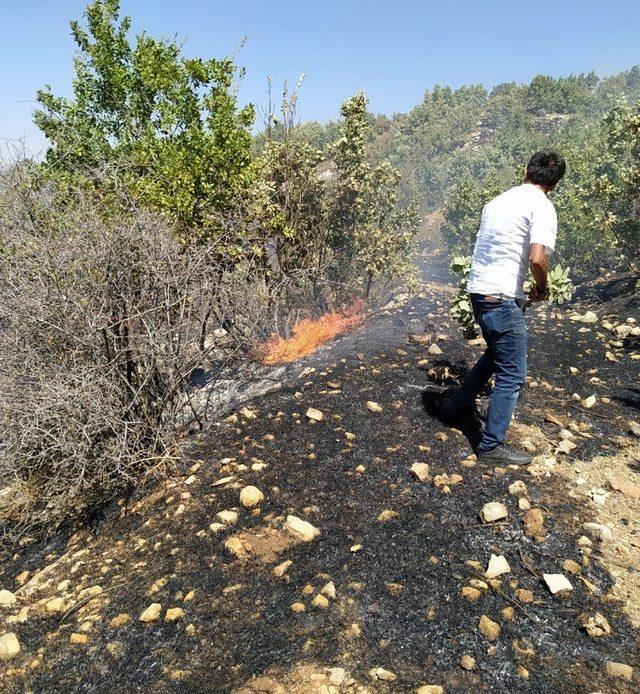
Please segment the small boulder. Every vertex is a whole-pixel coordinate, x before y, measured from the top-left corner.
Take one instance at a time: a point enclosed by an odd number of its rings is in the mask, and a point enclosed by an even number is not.
[[[505,573],[509,573],[511,570],[509,564],[504,556],[492,554],[491,555],[485,575],[486,579],[493,579]]]
[[[168,608],[165,615],[165,622],[172,622],[177,621],[183,619],[185,614],[183,609],[179,607],[175,607],[171,608]]]
[[[21,649],[20,644],[15,633],[10,632],[0,636],[0,661],[9,661],[19,654]]]
[[[311,541],[320,535],[320,531],[310,523],[292,515],[288,515],[286,520],[285,527],[288,532],[299,540],[307,542]]]
[[[506,506],[499,502],[490,502],[484,505],[480,513],[480,517],[483,523],[491,523],[506,518],[508,515],[508,511]]]
[[[631,681],[633,677],[633,668],[629,665],[612,661],[607,661],[605,664],[605,670],[607,675],[623,679],[627,681]]]
[[[309,407],[306,412],[306,417],[311,420],[320,422],[324,420],[324,413],[316,408]]]
[[[611,628],[606,618],[601,613],[597,612],[593,615],[589,615],[588,613],[582,613],[579,618],[581,625],[591,637],[598,638],[611,634]]]
[[[411,466],[410,470],[420,482],[424,482],[429,480],[429,464],[416,462]]]
[[[490,641],[494,641],[499,638],[501,631],[500,625],[492,620],[487,615],[481,615],[479,622],[479,631]]]
[[[159,603],[152,603],[140,614],[139,621],[146,623],[157,621],[159,619],[162,608],[162,605]]]
[[[11,607],[17,604],[17,599],[15,595],[11,591],[3,589],[4,590],[0,590],[0,607]]]
[[[244,507],[249,508],[257,506],[264,499],[264,495],[256,486],[245,486],[240,493],[240,502]]]
[[[573,591],[573,587],[569,580],[562,574],[548,574],[546,573],[542,575],[544,580],[552,594],[556,594],[561,593]]]

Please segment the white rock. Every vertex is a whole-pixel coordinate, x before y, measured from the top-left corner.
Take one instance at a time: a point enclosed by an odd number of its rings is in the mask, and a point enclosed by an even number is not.
[[[0,661],[6,661],[10,660],[20,653],[21,647],[15,633],[9,632],[0,637]]]
[[[517,480],[508,487],[508,491],[510,495],[519,497],[527,494],[527,488],[524,482],[520,480]]]
[[[310,523],[292,515],[288,515],[286,520],[285,527],[289,533],[298,539],[307,542],[311,541],[316,537],[320,535],[320,531]]]
[[[17,603],[17,599],[15,595],[11,591],[3,589],[4,590],[0,590],[0,607],[9,607],[13,606]]]
[[[505,573],[509,573],[511,570],[509,564],[504,556],[492,554],[489,561],[487,569],[484,576],[488,579],[495,578]]]
[[[311,420],[316,421],[324,421],[324,413],[316,408],[309,407],[306,412],[306,417]]]
[[[161,603],[151,603],[141,614],[138,620],[146,623],[156,621],[158,620],[162,609]]]
[[[432,355],[439,355],[443,354],[443,353],[442,349],[436,344],[434,343],[428,348],[427,352]]]
[[[480,518],[484,523],[488,523],[497,521],[507,517],[508,515],[508,511],[505,505],[499,502],[490,502],[484,505],[480,513]]]
[[[548,574],[544,573],[543,577],[551,593],[555,595],[560,592],[573,590],[573,586],[563,574]]]
[[[227,524],[232,524],[237,522],[238,518],[238,512],[229,510],[224,510],[216,514],[216,516],[220,522]]]
[[[264,499],[264,494],[259,489],[254,486],[247,486],[242,489],[240,493],[240,501],[243,506],[249,508],[256,506]]]
[[[598,321],[598,317],[595,313],[591,311],[587,311],[584,315],[574,315],[570,317],[570,321],[571,320],[575,322],[588,323],[595,323]]]
[[[596,403],[597,399],[595,395],[591,395],[581,401],[582,406],[588,409],[592,408]]]
[[[583,524],[582,528],[591,535],[596,538],[602,541],[613,541],[613,533],[611,529],[607,526],[599,523],[588,522]]]
[[[383,411],[383,408],[377,402],[371,401],[367,401],[366,405],[368,410],[374,413],[379,413]]]
[[[425,463],[419,463],[417,462],[412,465],[410,469],[412,473],[416,476],[419,481],[424,482],[429,479],[429,465]]]

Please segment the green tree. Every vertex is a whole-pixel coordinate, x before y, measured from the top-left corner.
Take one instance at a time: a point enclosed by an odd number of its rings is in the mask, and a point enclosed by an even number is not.
[[[201,237],[217,228],[217,218],[251,182],[250,131],[254,118],[253,107],[238,108],[234,88],[237,71],[230,59],[185,59],[176,40],[155,39],[144,33],[129,42],[130,18],[119,19],[119,0],[95,0],[86,8],[86,28],[76,21],[71,23],[72,33],[78,49],[74,62],[73,98],[56,97],[48,86],[38,92],[39,109],[34,120],[52,144],[47,153],[45,171],[57,178],[60,187],[84,180],[102,196],[108,197],[109,185],[100,171],[105,163],[117,171],[117,182],[124,185],[142,202],[164,211],[175,221],[179,237],[188,241],[195,228]]]
[[[364,283],[364,294],[368,296],[374,279],[383,275],[399,275],[409,272],[412,244],[418,229],[418,214],[412,205],[402,207],[398,202],[398,186],[402,175],[387,160],[375,165],[368,160],[366,144],[372,126],[367,111],[367,98],[362,94],[357,94],[342,104],[343,127],[341,136],[331,148],[336,171],[333,183],[329,190],[328,213],[329,245],[333,254],[333,263],[340,277],[349,277],[351,267]]]

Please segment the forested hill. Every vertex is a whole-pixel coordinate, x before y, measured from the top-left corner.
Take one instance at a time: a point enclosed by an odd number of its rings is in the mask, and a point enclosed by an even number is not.
[[[593,138],[602,119],[619,103],[635,104],[640,98],[640,67],[635,66],[627,71],[601,79],[594,73],[557,78],[539,74],[529,84],[507,83],[499,84],[489,91],[481,85],[463,86],[457,89],[437,85],[433,90],[425,92],[424,100],[407,113],[398,113],[391,117],[371,115],[372,128],[369,151],[374,160],[388,159],[401,171],[404,195],[417,199],[426,211],[442,206],[447,192],[458,182],[467,177],[480,184],[509,185],[521,172],[523,163],[534,149],[552,145],[568,153],[574,171],[577,167],[576,157],[585,143]],[[322,149],[335,138],[339,125],[337,121],[324,124],[312,120],[299,126],[300,135]]]

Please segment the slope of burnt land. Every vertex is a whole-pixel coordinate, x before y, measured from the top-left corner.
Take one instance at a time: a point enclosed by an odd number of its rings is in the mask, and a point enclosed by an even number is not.
[[[633,296],[599,304],[530,311],[531,367],[511,439],[539,454],[530,469],[495,469],[476,464],[465,436],[426,416],[420,404],[420,391],[435,379],[453,385],[482,350],[463,339],[445,311],[449,288],[427,284],[424,297],[381,315],[295,366],[283,388],[214,424],[192,447],[182,475],[118,507],[93,526],[42,545],[21,548],[1,563],[0,586],[17,594],[17,605],[0,608],[0,633],[15,632],[22,652],[0,666],[6,691],[61,692],[410,692],[428,684],[443,692],[634,692],[639,687],[640,634],[633,607],[637,604],[640,501],[633,496],[640,477],[640,462],[634,422],[639,422],[636,349],[629,337],[640,316]],[[573,590],[552,595],[542,574],[564,574]],[[504,504],[508,516],[489,524],[479,514],[489,501]],[[491,555],[505,559],[508,571],[489,579],[485,574]],[[624,491],[612,489],[610,476],[631,483]]]

